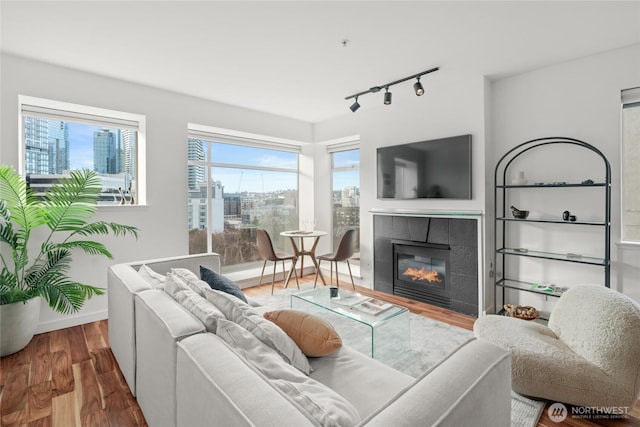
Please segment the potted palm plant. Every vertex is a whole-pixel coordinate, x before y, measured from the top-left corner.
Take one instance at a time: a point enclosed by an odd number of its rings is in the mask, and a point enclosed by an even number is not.
[[[95,172],[88,170],[78,170],[70,172],[70,177],[61,179],[41,197],[36,197],[25,180],[10,166],[0,164],[0,357],[19,351],[27,345],[35,333],[39,317],[41,300],[45,301],[55,311],[65,314],[77,312],[88,298],[104,294],[104,289],[75,281],[69,275],[73,252],[79,250],[90,255],[113,257],[103,243],[89,240],[88,236],[112,234],[118,236],[132,235],[137,237],[137,228],[112,222],[90,220],[96,210],[97,202],[101,189],[101,181]]]

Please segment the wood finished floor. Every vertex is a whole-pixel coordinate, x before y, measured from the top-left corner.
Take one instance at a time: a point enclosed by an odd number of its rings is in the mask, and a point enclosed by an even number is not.
[[[55,427],[90,426],[105,426],[122,427],[147,425],[135,399],[130,392],[109,347],[107,321],[105,320],[37,335],[26,348],[19,352],[0,359],[0,426]],[[357,286],[359,292],[377,297],[406,307],[413,313],[471,330],[475,318],[407,299],[377,292]],[[602,425],[614,427],[625,426],[640,426],[640,402],[632,410],[628,419],[620,420],[596,420],[568,419],[562,423],[555,423],[548,417],[546,407],[537,427],[556,427],[561,426],[582,427]],[[270,286],[245,289],[245,294],[253,296],[270,292]],[[313,279],[313,276],[306,276],[305,280]],[[276,284],[277,289],[282,286],[281,282]]]

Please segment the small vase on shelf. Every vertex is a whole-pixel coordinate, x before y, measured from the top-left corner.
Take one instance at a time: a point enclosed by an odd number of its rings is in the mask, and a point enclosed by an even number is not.
[[[517,177],[512,179],[511,183],[513,184],[511,185],[526,185],[528,181],[525,178],[524,173],[523,171],[519,171],[517,174]]]

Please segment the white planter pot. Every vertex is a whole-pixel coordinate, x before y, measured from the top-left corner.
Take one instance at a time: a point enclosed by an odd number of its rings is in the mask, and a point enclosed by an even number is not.
[[[0,305],[0,358],[12,354],[21,350],[30,342],[33,337],[38,326],[40,313],[41,297],[31,298],[26,304],[21,302],[10,304]]]

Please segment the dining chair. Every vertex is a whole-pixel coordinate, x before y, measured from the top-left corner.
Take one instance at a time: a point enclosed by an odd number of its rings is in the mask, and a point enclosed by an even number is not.
[[[333,266],[335,263],[336,277],[336,283],[339,288],[338,269],[338,262],[346,262],[348,268],[353,290],[355,286],[350,266],[349,259],[353,256],[355,249],[355,229],[347,229],[341,238],[337,250],[333,253],[322,255],[316,257],[317,263],[316,275],[314,282],[314,289],[316,286],[318,277],[320,270],[321,261],[325,260],[330,262],[330,284],[332,283],[333,275]]]
[[[261,286],[265,268],[268,261],[274,262],[274,266],[272,278],[272,295],[274,290],[277,261],[282,261],[283,271],[284,288],[287,288],[292,272],[295,274],[296,282],[299,290],[299,283],[297,274],[295,270],[295,266],[297,261],[297,257],[288,253],[280,252],[276,252],[273,246],[272,240],[268,232],[264,229],[257,229],[257,243],[259,255],[264,261],[259,282],[259,286]],[[292,264],[291,269],[285,279],[285,260],[291,260]]]

